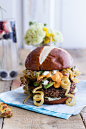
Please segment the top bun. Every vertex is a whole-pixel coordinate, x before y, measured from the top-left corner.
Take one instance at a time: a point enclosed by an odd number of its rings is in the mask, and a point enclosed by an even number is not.
[[[71,55],[65,50],[61,48],[52,46],[42,46],[40,47],[39,47],[34,50],[28,55],[26,60],[25,63],[25,67],[29,70],[59,70],[71,67],[73,59],[72,61],[72,59]]]

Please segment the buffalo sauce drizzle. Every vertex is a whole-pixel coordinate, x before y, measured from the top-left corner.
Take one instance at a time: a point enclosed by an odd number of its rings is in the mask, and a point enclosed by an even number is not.
[[[54,82],[54,86],[55,88],[59,88],[60,86],[62,75],[63,77],[62,72],[61,74],[58,70],[54,75],[53,73],[53,76],[51,71],[49,71],[49,74],[45,75],[40,75],[37,77],[37,81],[39,81],[41,79],[45,77],[48,78],[50,77]]]

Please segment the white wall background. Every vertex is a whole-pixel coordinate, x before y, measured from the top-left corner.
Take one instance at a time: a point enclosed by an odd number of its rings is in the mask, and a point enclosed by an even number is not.
[[[63,4],[62,5],[62,31],[64,38],[64,43],[61,45],[65,48],[86,48],[86,0],[62,0]]]
[[[3,12],[4,18],[15,18],[17,28],[18,42],[18,48],[22,48],[23,47],[28,48],[28,46],[24,44],[23,37],[23,36],[28,28],[29,28],[29,21],[38,21],[43,23],[47,23],[47,27],[51,28],[52,29],[60,30],[63,33],[64,41],[63,43],[57,45],[64,48],[86,48],[86,0],[1,0],[0,2],[0,6],[1,6],[7,10],[7,13]]]

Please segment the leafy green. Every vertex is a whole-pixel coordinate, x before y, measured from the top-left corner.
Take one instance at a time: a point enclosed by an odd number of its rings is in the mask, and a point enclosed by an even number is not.
[[[40,76],[43,72],[44,71],[40,71],[36,72],[36,76],[37,78],[39,74]]]
[[[38,77],[38,73],[36,71],[36,77]]]
[[[40,82],[36,83],[38,82],[34,82],[34,86],[39,86],[40,84]]]
[[[55,83],[53,82],[51,82],[51,83],[44,86],[45,90],[46,89],[50,87]]]
[[[48,24],[44,23],[44,27],[45,26]]]

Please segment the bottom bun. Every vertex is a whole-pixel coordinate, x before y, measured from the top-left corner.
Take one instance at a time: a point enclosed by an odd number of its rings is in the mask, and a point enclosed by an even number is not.
[[[50,101],[46,98],[44,100],[44,104],[49,104],[50,105],[57,104],[61,104],[65,103],[65,101],[69,98],[67,97],[63,98],[62,98],[58,100],[54,100]],[[33,101],[33,96],[31,94],[31,98]]]
[[[45,105],[46,104],[51,104],[49,105],[56,104],[61,104],[65,103],[65,101],[69,98],[67,97],[63,98],[62,98],[58,100],[54,100],[50,101],[46,98],[44,100]]]
[[[62,98],[58,100],[54,100],[50,101],[46,98],[44,99],[44,103],[47,104],[51,105],[56,104],[62,104],[66,102],[66,100],[70,97],[64,97],[66,98]],[[71,93],[74,95],[75,95],[75,93]]]
[[[48,105],[59,104],[65,104],[66,100],[70,97],[64,97],[66,98],[62,98],[58,100],[54,100],[50,101],[46,98],[44,98],[44,104],[50,104]],[[31,98],[33,101],[33,96],[31,94]],[[75,93],[72,94],[75,95]]]

